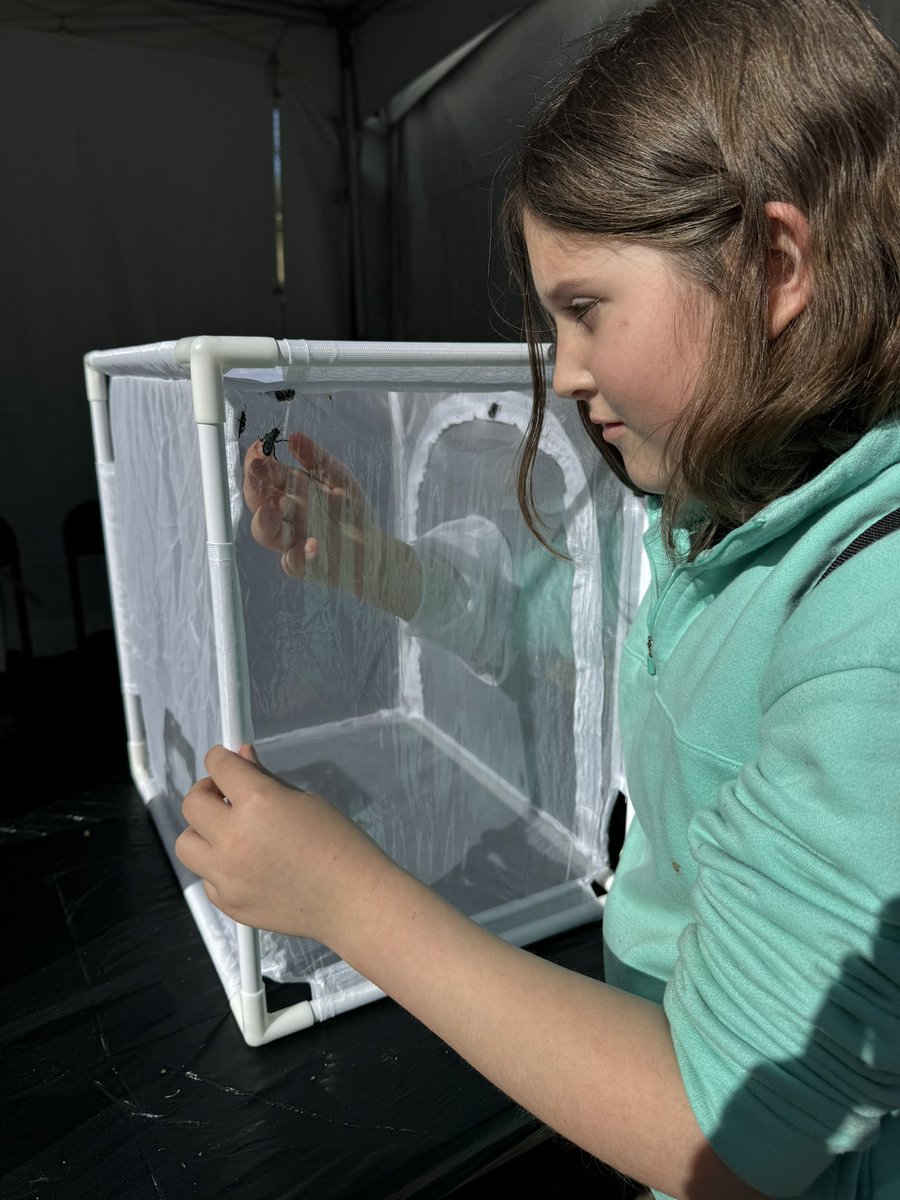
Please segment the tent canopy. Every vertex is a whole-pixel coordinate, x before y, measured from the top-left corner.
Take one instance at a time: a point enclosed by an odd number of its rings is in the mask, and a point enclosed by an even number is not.
[[[346,68],[352,69],[361,118],[381,108],[409,83],[498,20],[529,6],[520,0],[455,0],[451,5],[439,0],[188,0],[113,0],[98,6],[95,0],[4,0],[0,5],[0,28],[73,36],[170,52],[195,54],[266,65],[278,52],[282,37],[314,30],[331,32],[343,46]]]

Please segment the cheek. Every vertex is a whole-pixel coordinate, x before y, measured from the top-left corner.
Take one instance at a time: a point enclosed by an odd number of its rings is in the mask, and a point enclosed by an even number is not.
[[[653,425],[671,424],[680,413],[689,399],[697,379],[699,371],[693,360],[693,346],[682,345],[674,337],[649,337],[631,361],[631,386],[640,396],[646,412]]]
[[[671,417],[670,410],[675,407],[673,386],[675,375],[664,354],[664,348],[652,343],[630,347],[629,352],[619,357],[613,370],[607,373],[611,401],[617,397],[625,415],[626,408],[634,423],[650,428]]]

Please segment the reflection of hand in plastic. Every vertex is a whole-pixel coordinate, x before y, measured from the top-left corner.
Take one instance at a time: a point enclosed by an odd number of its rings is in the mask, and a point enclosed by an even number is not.
[[[344,590],[359,599],[404,618],[411,617],[418,607],[421,591],[420,568],[413,549],[382,531],[358,482],[343,463],[302,433],[292,433],[286,441],[297,465],[289,466],[265,454],[260,441],[252,443],[244,460],[244,499],[253,514],[251,532],[257,542],[280,555],[284,572],[295,578]]]

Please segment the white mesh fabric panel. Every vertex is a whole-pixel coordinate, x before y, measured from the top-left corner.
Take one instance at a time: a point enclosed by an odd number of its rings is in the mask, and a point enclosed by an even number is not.
[[[634,598],[628,575],[634,551],[629,514],[633,503],[587,442],[572,405],[553,405],[535,470],[535,492],[548,537],[564,557],[555,557],[535,542],[518,509],[513,476],[530,400],[522,387],[492,390],[483,370],[470,391],[428,376],[436,355],[455,377],[461,367],[444,348],[408,348],[409,362],[387,350],[389,387],[360,383],[381,368],[338,346],[330,363],[321,343],[290,343],[311,348],[321,380],[294,371],[230,372],[225,381],[225,450],[235,543],[207,547],[190,384],[185,378],[114,377],[110,395],[127,626],[134,631],[133,674],[142,704],[159,827],[178,829],[182,795],[202,772],[203,754],[235,720],[249,728],[263,763],[293,784],[322,793],[348,813],[397,861],[466,912],[514,940],[536,937],[600,914],[590,883],[608,870],[604,828],[621,778],[613,699],[621,638]],[[355,478],[380,529],[415,546],[425,569],[426,598],[411,622],[367,606],[344,590],[284,575],[279,556],[255,542],[242,492],[243,457],[263,437],[282,465],[292,465],[288,436],[297,430],[307,434]],[[320,1019],[377,995],[325,946],[265,932],[260,935],[263,972],[271,981],[308,983]],[[230,924],[203,913],[203,891],[191,888],[191,904],[223,980],[233,980],[235,952]],[[247,686],[216,674],[225,635],[245,639]],[[506,349],[498,352],[497,379],[511,374]],[[417,390],[395,390],[405,376]],[[347,370],[361,375],[350,391]],[[249,709],[229,719],[228,706]]]
[[[448,637],[438,610],[429,630],[372,611],[344,593],[287,579],[273,555],[240,535],[257,749],[266,764],[287,779],[336,801],[399,862],[473,916],[491,911],[505,924],[527,923],[554,890],[602,875],[609,863],[602,834],[619,781],[612,700],[619,630],[618,605],[625,495],[573,422],[572,405],[551,415],[536,473],[537,498],[555,543],[574,560],[563,563],[538,546],[519,514],[513,483],[514,464],[530,403],[523,393],[344,391],[302,393],[282,402],[245,397],[246,439],[278,426],[282,437],[300,428],[342,461],[361,485],[384,528],[410,542],[438,547],[428,559],[435,589],[451,608],[457,581],[454,553],[473,525],[507,548],[511,569],[506,601],[484,600],[479,620],[498,620],[495,663],[467,662],[463,620]],[[341,1006],[347,971],[329,951],[306,941],[263,935],[263,971],[274,979],[309,982],[322,1011]],[[410,378],[422,375],[422,363],[413,361],[404,370]],[[290,461],[286,443],[275,443],[281,461]],[[480,580],[488,588],[502,584],[488,572]],[[334,371],[344,381],[349,366],[342,360]]]
[[[120,526],[119,543],[131,645],[131,672],[142,706],[150,768],[157,790],[177,800],[203,772],[203,755],[208,747],[222,738],[216,669],[215,636],[206,547],[205,521],[197,458],[197,441],[189,381],[123,377],[110,379],[110,414]]]
[[[235,473],[233,488],[239,508],[234,530],[250,675],[252,726],[257,740],[288,736],[395,707],[397,699],[397,620],[366,607],[344,593],[290,579],[281,571],[278,556],[259,546],[250,535],[250,514],[240,495],[243,454],[251,442],[277,428],[282,438],[299,428],[347,465],[357,478],[381,524],[391,524],[395,490],[394,447],[389,404],[384,393],[297,393],[291,401],[278,398],[293,391],[281,384],[252,391],[249,382],[239,391],[232,380],[225,392],[230,411],[225,433],[235,444],[228,463]],[[273,448],[280,461],[291,461],[286,442],[276,441]],[[236,439],[241,412],[244,416],[244,434]]]
[[[565,551],[573,561],[565,566],[538,547],[521,518],[512,483],[519,444],[528,422],[530,402],[523,394],[503,393],[488,397],[451,396],[434,405],[416,404],[409,410],[423,423],[409,461],[406,536],[415,541],[420,531],[420,515],[437,507],[431,490],[441,488],[448,511],[459,514],[447,532],[458,539],[461,515],[467,531],[474,528],[471,557],[483,556],[495,571],[497,556],[507,551],[529,567],[527,575],[504,563],[503,572],[522,576],[511,589],[514,608],[499,615],[498,624],[512,622],[515,636],[505,638],[494,672],[509,700],[507,712],[512,724],[501,737],[484,735],[478,758],[491,761],[493,745],[507,745],[511,736],[520,740],[522,759],[531,756],[531,771],[542,777],[523,781],[529,796],[560,796],[560,770],[573,773],[569,782],[574,809],[563,820],[591,862],[601,846],[600,819],[610,791],[609,742],[595,735],[606,706],[604,663],[612,658],[604,653],[602,626],[595,618],[602,611],[603,575],[596,510],[589,497],[585,466],[556,414],[547,414],[542,451],[536,466],[535,485],[545,517],[564,527]],[[459,488],[454,501],[446,484],[468,457],[481,464],[480,496]],[[433,680],[427,690],[432,699],[443,698],[444,716],[435,720],[442,727],[471,709],[464,705],[453,718],[446,687]],[[475,715],[462,739],[470,748],[478,744],[478,730],[491,730]],[[552,627],[542,649],[536,630],[526,628],[535,613]],[[427,642],[415,638],[410,650],[417,663],[428,660]],[[492,693],[487,702],[497,720],[500,698]],[[541,603],[537,595],[516,594],[545,588],[548,603]],[[543,809],[551,820],[563,816],[550,805]],[[500,533],[488,540],[485,524]],[[558,727],[550,734],[545,726],[554,720]],[[483,586],[489,591],[489,576],[483,576]],[[437,670],[449,670],[442,661]]]
[[[103,516],[107,565],[112,603],[114,625],[116,630],[121,686],[124,693],[134,695],[139,691],[134,672],[136,648],[134,635],[131,628],[131,607],[121,558],[122,532],[122,523],[117,496],[117,488],[115,468],[112,464],[97,463],[98,488]]]

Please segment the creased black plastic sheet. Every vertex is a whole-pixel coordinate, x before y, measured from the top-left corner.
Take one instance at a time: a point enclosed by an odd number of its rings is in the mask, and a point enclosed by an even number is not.
[[[221,987],[149,815],[131,785],[114,783],[0,821],[0,864],[6,897],[0,1039],[3,1139],[0,1160],[1,1200],[132,1200],[232,1196],[247,1200],[317,1197],[440,1196],[470,1176],[500,1151],[533,1133],[538,1125],[391,1000],[380,1001],[261,1049],[247,1047],[223,1000]],[[538,947],[568,965],[593,975],[600,972],[600,931],[593,924]]]

